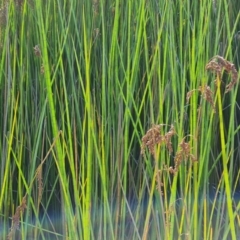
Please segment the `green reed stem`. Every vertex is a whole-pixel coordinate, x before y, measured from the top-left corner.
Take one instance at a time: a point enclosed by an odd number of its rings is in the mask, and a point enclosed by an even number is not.
[[[221,87],[221,78],[219,74],[217,74],[217,97],[218,107],[219,119],[220,137],[222,154],[223,172],[225,187],[227,202],[227,206],[229,217],[232,239],[237,239],[236,234],[234,222],[234,215],[232,207],[231,189],[231,185],[229,179],[230,178],[227,164],[228,158],[226,151],[225,135],[224,131],[223,114],[222,99],[220,85]]]

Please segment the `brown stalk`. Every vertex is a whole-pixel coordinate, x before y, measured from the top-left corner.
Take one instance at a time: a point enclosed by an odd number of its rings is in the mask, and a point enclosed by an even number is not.
[[[7,239],[12,239],[14,235],[16,230],[19,229],[19,224],[21,215],[25,212],[24,211],[27,207],[26,203],[27,201],[27,195],[25,195],[22,199],[22,200],[21,204],[17,207],[15,213],[12,218],[12,225],[9,233],[7,237]]]

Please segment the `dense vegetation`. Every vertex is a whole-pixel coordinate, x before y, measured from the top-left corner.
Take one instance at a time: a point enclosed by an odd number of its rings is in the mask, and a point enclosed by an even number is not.
[[[210,239],[240,239],[240,147],[240,114],[238,83],[240,32],[240,2],[236,0],[201,1],[175,0],[70,0],[39,1],[35,0],[4,0],[0,12],[0,128],[0,239]]]

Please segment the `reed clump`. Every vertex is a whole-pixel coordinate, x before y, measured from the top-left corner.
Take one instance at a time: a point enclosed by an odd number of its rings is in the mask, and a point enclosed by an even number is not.
[[[194,239],[238,239],[240,229],[234,238],[233,222],[237,223],[238,202],[227,205],[234,208],[233,213],[226,209],[226,197],[212,196],[212,185],[225,194],[226,185],[231,189],[229,196],[233,197],[239,182],[238,162],[234,161],[239,155],[238,140],[240,133],[237,104],[236,83],[227,97],[221,98],[225,108],[221,109],[213,80],[225,71],[220,94],[230,81],[225,84],[226,72],[235,77],[234,68],[216,57],[212,60],[222,72],[207,75],[204,70],[208,60],[218,52],[225,51],[225,55],[237,62],[237,57],[230,42],[237,31],[239,17],[232,13],[231,6],[219,1],[217,5],[209,1],[108,1],[93,0],[89,1],[34,1],[33,12],[29,5],[30,0],[22,0],[17,7],[18,2],[13,0],[2,0],[5,25],[4,38],[1,50],[1,72],[0,81],[2,117],[0,121],[2,135],[0,139],[1,152],[0,195],[0,234],[2,238],[25,239],[175,239],[183,238]],[[226,144],[220,145],[219,114],[224,112],[223,131]],[[62,129],[61,139],[50,145]],[[227,163],[228,170],[223,172],[223,160]],[[224,156],[222,149],[227,149]],[[229,177],[229,183],[224,179]]]
[[[173,135],[177,135],[173,125],[172,124],[169,131],[165,135],[162,131],[162,127],[167,124],[160,124],[158,125],[153,125],[142,138],[141,152],[142,156],[145,152],[146,147],[147,148],[156,161],[157,159],[156,153],[155,149],[156,145],[161,145],[165,144],[170,154],[173,150],[171,139]],[[227,93],[233,89],[237,82],[238,74],[234,64],[228,61],[222,57],[218,55],[216,55],[207,63],[205,69],[208,70],[212,70],[218,76],[214,81],[215,85],[218,78],[221,79],[222,72],[225,71],[231,75],[231,82],[226,85],[225,93]],[[176,174],[180,167],[182,162],[185,160],[197,161],[197,156],[193,152],[194,147],[190,147],[197,141],[187,142],[186,139],[190,135],[186,135],[180,142],[178,146],[178,150],[174,157],[174,167],[170,166],[167,168],[170,173]],[[210,86],[206,85],[199,86],[197,89],[190,90],[187,94],[186,99],[188,104],[193,92],[200,92],[203,99],[205,99],[210,105],[214,114],[216,111],[214,100],[214,90],[211,90]]]
[[[6,26],[8,18],[10,5],[10,1],[8,0],[9,1],[5,1],[0,8],[0,26],[2,30]],[[22,8],[24,3],[24,0],[14,0],[13,3],[16,13],[19,14],[22,12]],[[28,0],[27,3],[31,6],[33,6],[33,4],[32,0]]]
[[[46,161],[60,135],[62,134],[61,130],[58,135],[54,140],[50,148],[45,157],[38,166],[35,172],[34,178],[32,180],[29,186],[28,191],[29,193],[33,187],[35,182],[37,182],[38,191],[36,192],[38,193],[37,198],[37,208],[39,209],[41,202],[44,189],[43,184],[43,165]],[[25,211],[26,208],[27,210],[27,198],[28,194],[25,194],[23,198],[22,199],[21,204],[16,208],[15,213],[12,217],[12,224],[9,232],[7,236],[7,239],[10,240],[15,239],[14,237],[16,232],[19,228],[20,223],[20,219],[23,215]]]
[[[200,136],[202,132],[200,122],[195,125],[195,129],[191,129],[194,135],[189,134],[180,140],[174,155],[174,167],[163,163],[163,167],[159,167],[159,161],[157,160],[161,157],[156,155],[156,145],[161,145],[165,144],[170,153],[174,154],[174,150],[172,145],[171,138],[173,135],[180,136],[174,129],[173,125],[171,125],[171,129],[165,134],[161,130],[165,124],[155,125],[147,131],[147,132],[142,138],[141,154],[145,154],[145,149],[148,148],[151,155],[153,155],[155,160],[154,175],[152,182],[151,192],[153,195],[154,189],[158,190],[161,199],[164,194],[164,198],[168,198],[167,193],[170,188],[172,198],[170,198],[170,206],[175,199],[176,201],[177,182],[182,180],[182,184],[186,185],[185,194],[181,195],[180,199],[185,199],[187,192],[193,192],[195,199],[193,208],[195,212],[198,212],[198,206],[199,182],[196,177],[201,174],[201,169],[210,167],[208,165],[204,166],[203,158],[198,157],[198,138],[204,139],[208,136]],[[225,71],[230,74],[232,78],[230,83],[226,85],[225,94],[233,89],[237,82],[238,76],[237,71],[233,63],[230,62],[219,56],[215,56],[206,64],[206,70],[213,70],[217,76],[214,82],[217,89],[213,90],[206,84],[201,86],[188,92],[186,99],[188,104],[194,92],[200,92],[202,98],[206,100],[211,106],[211,120],[215,115],[216,117],[215,102],[216,100],[218,108],[219,127],[221,147],[220,151],[223,168],[223,179],[226,190],[226,203],[229,216],[234,216],[234,211],[232,207],[232,194],[231,183],[229,179],[228,157],[225,148],[226,148],[224,128],[223,124],[222,101],[222,97],[220,89],[222,78],[222,72]],[[171,227],[173,226],[174,218],[173,214],[169,214],[164,217],[166,235],[171,235]],[[229,224],[231,231],[231,235],[232,239],[236,239],[236,230],[234,217],[232,217]],[[196,119],[200,119],[202,113],[200,110],[203,106],[199,106]],[[167,174],[167,179],[162,175],[163,171],[173,175],[173,181]],[[191,161],[189,165],[185,165],[183,171],[180,170],[183,162],[187,161]],[[148,210],[147,220],[149,220],[150,212],[150,206]],[[201,161],[198,165],[193,164],[191,163]],[[185,172],[188,177],[181,179],[181,176],[185,176]],[[197,218],[195,218],[195,223],[197,226]],[[145,227],[145,236],[147,231],[147,227]],[[181,171],[182,175],[177,173]],[[186,140],[190,137],[190,141]],[[191,177],[193,173],[195,177]],[[189,187],[193,185],[193,189]],[[168,212],[169,206],[168,207],[166,212]],[[199,102],[202,104],[203,100]],[[182,216],[185,215],[184,211]],[[178,131],[182,131],[180,128]],[[174,212],[178,212],[175,209]],[[205,217],[205,222],[207,221]]]
[[[28,194],[25,194],[21,201],[20,205],[16,207],[15,213],[12,217],[12,224],[9,232],[7,236],[7,239],[10,240],[15,239],[14,235],[15,237],[16,230],[19,230],[20,220],[24,213],[27,208],[27,198]],[[39,207],[42,198],[43,190],[43,186],[42,171],[43,161],[38,167],[36,171],[36,175],[35,175],[38,187],[38,201],[37,206]],[[31,186],[34,182],[34,178],[33,180]]]

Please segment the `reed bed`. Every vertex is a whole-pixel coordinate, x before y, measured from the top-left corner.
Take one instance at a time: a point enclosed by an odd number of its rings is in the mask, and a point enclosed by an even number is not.
[[[0,18],[0,95],[1,126],[0,147],[1,158],[0,179],[0,239],[160,239],[240,239],[240,170],[239,153],[240,126],[239,87],[240,4],[237,0],[201,1],[144,1],[96,0],[70,1],[64,0],[48,1],[7,0],[1,1]]]

